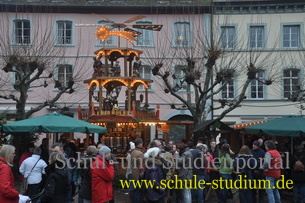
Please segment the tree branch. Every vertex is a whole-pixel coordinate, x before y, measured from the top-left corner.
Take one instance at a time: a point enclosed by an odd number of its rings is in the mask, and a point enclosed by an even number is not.
[[[212,91],[214,92],[210,94],[205,98],[208,99],[217,94],[221,91],[222,91],[224,87],[228,84],[229,81],[225,81],[221,87],[219,87],[216,91]],[[213,83],[215,84],[214,87],[219,83]]]
[[[185,104],[190,111],[192,115],[196,115],[194,113],[194,111],[191,104],[189,103],[184,99],[173,91],[173,89],[170,84],[169,84],[167,79],[163,79],[162,74],[159,73],[159,71],[156,75],[160,77],[160,79],[161,77],[163,81],[170,93],[178,99],[184,104]]]
[[[20,101],[13,95],[6,96],[2,95],[0,95],[0,99],[1,98],[8,100],[12,100],[18,102]]]
[[[221,120],[221,119],[225,117],[224,116],[239,106],[241,102],[245,99],[245,94],[248,87],[248,86],[252,80],[251,79],[247,79],[244,85],[243,86],[242,91],[238,98],[228,109],[224,110],[218,118]]]
[[[42,103],[38,106],[34,108],[33,108],[25,113],[25,118],[27,118],[32,114],[38,111],[39,111],[45,107],[53,104],[60,98],[62,94],[66,93],[67,90],[71,89],[70,87],[66,87],[59,91],[57,95],[51,100],[46,101],[43,103]]]

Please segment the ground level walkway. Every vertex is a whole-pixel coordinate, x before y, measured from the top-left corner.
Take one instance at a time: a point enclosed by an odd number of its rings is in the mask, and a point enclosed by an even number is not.
[[[129,195],[127,190],[125,189],[115,189],[115,203],[131,203],[129,200]],[[281,197],[282,203],[290,203],[293,201],[291,201],[293,197],[292,196],[292,190],[285,190],[281,192]],[[215,192],[211,192],[211,194],[209,198],[206,202],[207,203],[216,203],[219,201]],[[237,190],[233,190],[233,199],[229,200],[228,199],[228,203],[239,203],[238,192]],[[266,201],[267,203],[267,198]]]

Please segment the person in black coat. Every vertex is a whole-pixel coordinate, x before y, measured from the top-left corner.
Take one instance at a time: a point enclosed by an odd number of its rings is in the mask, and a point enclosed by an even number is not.
[[[49,146],[49,139],[47,138],[43,138],[42,140],[42,144],[40,145],[41,153],[41,159],[43,159],[48,165],[49,155],[49,148],[48,150]]]
[[[205,157],[203,151],[203,144],[199,143],[193,151],[191,151],[192,153],[193,159],[192,163],[193,171],[193,175],[195,175],[197,179],[196,185],[197,183],[198,185],[198,181],[206,180],[206,170],[204,170],[207,160],[206,162]],[[200,188],[196,189],[192,189],[192,201],[200,203],[203,203],[205,198],[204,197],[204,188]],[[203,187],[203,185],[200,186]]]
[[[214,158],[218,157],[219,151],[216,145],[216,142],[213,140],[211,140],[210,143],[210,147],[208,152],[214,157],[212,158]]]
[[[265,151],[260,148],[260,142],[257,140],[253,142],[253,148],[251,149],[251,153],[252,153],[254,158],[255,158],[257,164],[255,169],[253,171],[253,179],[256,180],[265,180],[264,171],[260,165],[261,161],[259,160],[263,160],[265,156]],[[263,198],[267,195],[266,194],[264,189],[252,189],[252,194],[253,202],[257,202],[257,198],[258,200],[259,198],[259,203],[261,203],[265,202]],[[258,195],[258,198],[257,197]]]
[[[94,161],[95,159],[93,158],[97,155],[98,151],[96,147],[92,145],[90,146],[88,146],[86,150],[86,154],[84,158],[82,158],[81,167],[81,168],[79,171],[79,175],[81,179],[81,182],[79,192],[79,201],[81,202],[85,200],[85,202],[88,202],[92,200],[92,196],[91,191],[92,193],[91,186],[91,176],[90,167]]]
[[[252,180],[253,178],[251,169],[254,168],[255,164],[255,159],[254,161],[253,156],[248,146],[247,145],[243,145],[240,150],[239,153],[235,158],[233,165],[236,172],[235,174],[237,175],[236,178],[237,180],[241,180],[238,185],[240,202],[243,202],[252,203],[252,196],[251,189],[249,189],[249,184],[245,183],[244,180]]]
[[[290,167],[292,171],[292,177],[291,177],[293,181],[293,202],[305,202],[305,171],[303,170],[298,170],[298,168],[294,166],[298,160],[301,161],[304,166],[305,166],[305,153],[303,150],[302,146],[299,144],[295,146],[296,153],[292,154],[290,162]],[[301,197],[301,201],[298,201],[299,198],[299,194]]]
[[[66,203],[65,198],[70,189],[70,184],[68,179],[68,175],[66,169],[66,162],[65,158],[63,154],[59,152],[53,152],[50,156],[49,164],[50,162],[50,164],[45,170],[47,174],[46,184],[44,190],[44,192],[41,198],[41,202],[44,203]]]

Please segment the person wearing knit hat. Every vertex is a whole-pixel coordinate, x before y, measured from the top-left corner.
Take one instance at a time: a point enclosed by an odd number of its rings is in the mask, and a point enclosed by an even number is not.
[[[154,158],[160,153],[160,149],[158,147],[155,147],[148,149],[146,153],[144,154],[144,158],[146,158],[146,159],[151,157]]]
[[[103,156],[106,160],[109,160],[111,156],[110,151],[111,153],[111,149],[108,147],[104,145],[105,146],[102,146],[99,150],[99,155]]]
[[[130,146],[131,151],[132,150],[135,149],[135,143],[133,142],[129,142]]]
[[[126,156],[127,165],[126,169],[126,173],[125,175],[126,179],[131,180],[132,180],[132,171],[131,166],[132,162],[131,157],[131,153],[135,148],[135,143],[131,141],[130,143],[129,141],[130,148],[127,153]],[[130,192],[130,196],[131,198],[131,194]]]
[[[92,184],[91,182],[92,188],[92,202],[108,202],[114,199],[113,185],[112,182],[115,176],[114,166],[113,165],[113,161],[109,161],[111,158],[111,149],[108,147],[104,145],[99,150],[99,154],[96,158],[96,159],[92,165],[91,170]]]
[[[165,189],[161,189],[161,183],[160,185],[161,180],[165,178],[162,169],[162,162],[159,155],[160,151],[160,147],[153,147],[149,149],[148,149],[144,156],[146,159],[145,163],[146,167],[146,168],[143,179],[149,181],[153,181],[156,187],[152,188],[147,188],[147,190],[145,193],[145,198],[150,202],[165,202]]]

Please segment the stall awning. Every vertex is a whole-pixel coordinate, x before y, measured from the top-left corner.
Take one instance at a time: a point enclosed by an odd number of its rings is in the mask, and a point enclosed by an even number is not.
[[[224,130],[234,130],[226,124],[216,119],[213,120],[208,120],[203,122],[196,126],[193,130],[193,132],[197,132],[202,131],[210,130],[210,128],[212,125],[219,129]]]
[[[245,127],[245,131],[248,133],[255,134],[264,134],[272,136],[305,136],[305,118],[304,118],[300,116],[296,116],[290,115],[292,116],[286,116],[268,121],[266,122],[254,125]]]

